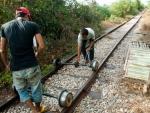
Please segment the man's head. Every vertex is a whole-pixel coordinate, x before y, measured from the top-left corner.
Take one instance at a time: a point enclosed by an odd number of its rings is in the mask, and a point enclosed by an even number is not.
[[[16,17],[24,17],[30,19],[31,19],[30,10],[29,12],[28,8],[24,7],[20,7],[16,9]]]
[[[88,30],[84,28],[81,30],[81,34],[83,38],[87,38],[88,34]]]

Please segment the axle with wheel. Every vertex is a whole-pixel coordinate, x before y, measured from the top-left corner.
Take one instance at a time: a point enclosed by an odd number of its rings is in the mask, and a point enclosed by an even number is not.
[[[68,90],[64,90],[60,92],[59,96],[50,94],[45,92],[41,95],[46,96],[48,97],[57,99],[60,107],[70,107],[72,103],[73,99],[73,94],[72,93],[67,91]],[[16,89],[14,85],[13,88],[14,92],[18,95],[18,91],[17,93]],[[28,88],[28,92],[31,92],[31,88]]]
[[[92,68],[92,71],[96,71],[97,70],[99,66],[99,62],[96,60],[94,60],[90,63],[92,64],[87,65],[89,64],[82,64],[77,62],[73,62],[67,63],[61,61],[61,59],[57,58],[58,59],[54,59],[53,62],[54,66],[57,67],[61,66],[62,65],[74,65],[75,67],[82,66],[87,66]]]
[[[73,98],[73,94],[67,91],[68,90],[65,90],[61,91],[62,92],[58,95],[60,96],[55,96],[48,93],[43,93],[44,96],[51,97],[57,99],[60,107],[70,107],[71,103],[72,105]]]

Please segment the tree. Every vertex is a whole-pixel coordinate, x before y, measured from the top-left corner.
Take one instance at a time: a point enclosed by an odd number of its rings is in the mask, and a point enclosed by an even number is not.
[[[144,8],[140,1],[138,0],[120,0],[117,2],[113,3],[110,9],[111,9],[111,13],[114,15],[118,16],[119,17],[124,17],[128,14],[135,14],[139,11],[140,11]]]
[[[140,0],[136,0],[136,6],[139,11],[141,11],[144,7]]]

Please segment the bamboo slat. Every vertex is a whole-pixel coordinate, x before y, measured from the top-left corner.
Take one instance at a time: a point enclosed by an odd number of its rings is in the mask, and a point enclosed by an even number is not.
[[[143,80],[147,82],[149,80],[150,72],[150,49],[148,45],[147,47],[145,43],[133,42],[135,43],[130,44],[128,56],[128,58],[125,65],[126,65],[125,72],[126,70],[125,77],[136,79]]]

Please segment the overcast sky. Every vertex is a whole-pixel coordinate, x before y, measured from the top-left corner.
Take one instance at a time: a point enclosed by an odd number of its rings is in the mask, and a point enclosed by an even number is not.
[[[119,0],[96,0],[98,4],[99,3],[101,5],[105,5],[103,4],[109,5],[114,2]],[[148,2],[146,1],[150,1],[150,0],[145,0],[141,0],[142,3],[146,4]],[[77,1],[82,3],[86,1],[87,0],[77,0]]]

